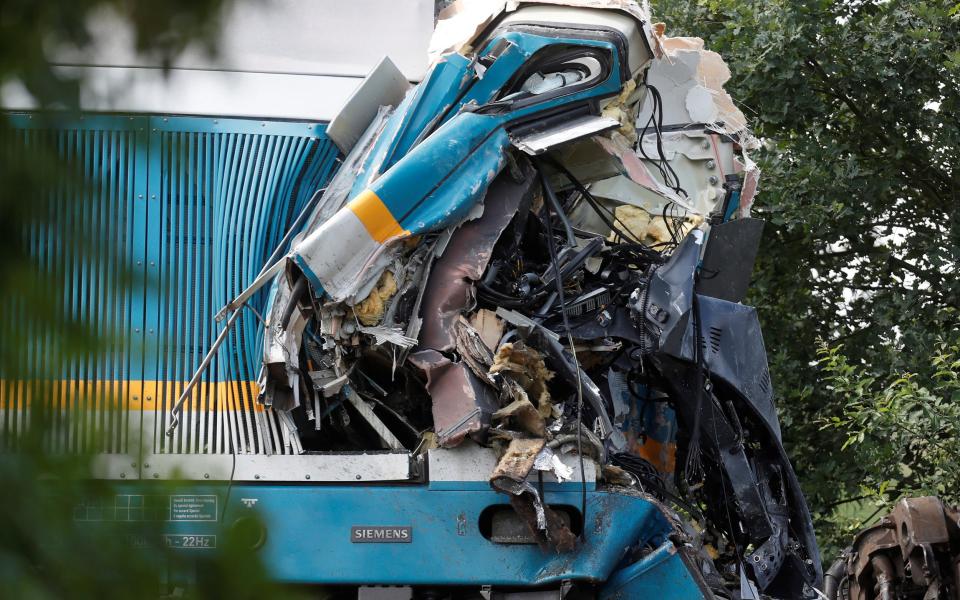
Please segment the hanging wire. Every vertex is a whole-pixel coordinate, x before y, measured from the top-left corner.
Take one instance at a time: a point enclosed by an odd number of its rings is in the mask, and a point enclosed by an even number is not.
[[[581,508],[582,522],[587,523],[586,503],[587,501],[586,480],[582,447],[582,432],[583,388],[581,378],[581,371],[567,313],[563,308],[566,304],[562,278],[552,227],[547,228],[547,237],[548,249],[555,274],[555,280],[559,302],[561,307],[560,312],[577,375],[577,401],[576,406],[577,430],[576,435],[577,449],[581,479]],[[546,198],[547,216],[549,224],[551,211],[560,209],[554,192],[548,181],[541,164],[538,160],[534,164],[538,171]],[[586,526],[582,530],[586,532]]]
[[[637,142],[639,151],[643,157],[657,168],[665,184],[676,193],[685,198],[690,197],[680,183],[679,177],[666,157],[663,147],[663,101],[658,89],[644,80],[644,84],[650,93],[652,103],[650,116],[639,134]],[[657,150],[657,160],[646,154],[643,143],[647,130],[652,126],[654,130]]]

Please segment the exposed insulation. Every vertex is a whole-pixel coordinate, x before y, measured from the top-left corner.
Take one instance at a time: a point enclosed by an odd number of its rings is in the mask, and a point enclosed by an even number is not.
[[[647,233],[648,239],[651,245],[658,243],[666,243],[671,241],[671,231],[673,231],[676,239],[681,239],[698,226],[705,219],[700,215],[692,214],[682,219],[670,219],[669,229],[662,216],[656,216],[651,219]]]
[[[641,208],[630,205],[620,205],[615,208],[614,212],[617,222],[618,227],[633,238],[631,241],[640,242],[646,238],[648,229],[651,224],[651,215],[646,211]],[[616,232],[611,232],[607,239],[613,241],[619,241]]]
[[[651,215],[643,209],[635,206],[623,204],[616,207],[614,213],[617,219],[617,224],[625,233],[635,235],[634,241],[650,245],[669,243],[674,237],[681,239],[703,222],[703,216],[696,214],[690,214],[683,218],[670,219],[669,228],[662,215]],[[618,241],[616,232],[611,232],[608,238],[612,241]],[[670,236],[672,230],[674,235]]]
[[[545,411],[545,415],[549,415],[552,410],[550,403],[550,396],[546,385],[554,376],[553,372],[547,369],[541,353],[519,341],[518,343],[505,343],[498,348],[493,364],[489,369],[490,374],[507,377],[516,382],[529,401],[541,411]]]
[[[513,485],[524,481],[534,466],[535,459],[545,444],[545,439],[514,439],[510,443],[490,477],[491,484],[497,488],[507,490],[513,489]]]
[[[397,286],[394,274],[390,271],[384,271],[374,288],[364,300],[354,306],[354,313],[361,324],[365,326],[374,326],[382,320],[386,307],[386,301],[397,292]]]
[[[628,80],[624,85],[620,94],[604,107],[601,114],[605,117],[613,118],[620,122],[621,128],[617,131],[629,139],[635,140],[637,135],[635,124],[635,109],[629,102],[636,89],[636,83],[632,80]]]

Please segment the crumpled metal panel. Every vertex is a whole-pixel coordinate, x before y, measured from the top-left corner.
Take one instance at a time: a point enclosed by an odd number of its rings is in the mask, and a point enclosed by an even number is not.
[[[455,231],[443,254],[436,262],[427,281],[421,311],[423,323],[420,335],[420,346],[441,351],[449,351],[455,346],[454,324],[461,314],[475,304],[474,282],[481,278],[489,262],[493,248],[503,231],[514,217],[523,198],[532,192],[535,180],[533,173],[528,173],[524,180],[517,184],[510,175],[499,177],[491,186],[484,199],[483,213],[479,218],[466,222]]]
[[[753,307],[698,294],[699,327],[702,344],[702,359],[711,374],[729,383],[749,403],[779,440],[780,430],[759,320]],[[637,310],[645,310],[644,317],[650,330],[659,331],[660,351],[686,361],[695,361],[695,331],[692,317],[696,278],[701,244],[695,234],[687,237],[665,265],[656,270],[650,281],[645,306],[636,305]]]
[[[462,220],[482,197],[487,187],[504,165],[503,151],[510,141],[495,118],[463,114],[420,144],[330,219],[308,234],[292,249],[291,258],[313,286],[315,292],[322,291],[337,301],[361,298],[389,262],[390,249],[395,243],[418,234],[439,230]]]
[[[712,375],[727,382],[738,391],[763,420],[779,440],[781,435],[779,422],[773,400],[773,389],[768,369],[767,358],[756,308],[699,295],[700,326],[704,349],[703,360]],[[682,343],[682,350],[677,357],[693,361],[694,330],[692,326],[685,331]]]
[[[659,338],[656,362],[676,394],[683,398],[675,404],[692,438],[718,455],[733,494],[739,516],[747,526],[746,534],[756,546],[747,563],[762,592],[795,596],[805,580],[819,582],[822,577],[812,521],[795,474],[782,446],[762,338],[755,308],[694,293],[703,234],[695,230],[651,276],[646,290],[631,304],[636,317],[654,338]],[[751,439],[759,443],[770,461],[760,461],[747,455],[742,423],[752,412],[767,432],[751,432]],[[709,383],[713,377],[728,384],[733,396]],[[765,488],[775,481],[783,481],[783,490],[777,491]],[[789,527],[799,544],[793,549],[787,535]],[[738,402],[750,411],[738,414]],[[697,381],[705,388],[697,389]]]
[[[480,432],[489,426],[491,415],[498,408],[493,388],[479,380],[464,362],[455,362],[433,350],[424,350],[410,355],[410,361],[424,372],[427,378],[427,390],[433,400],[432,411],[436,436],[441,446],[448,447],[457,445],[469,434]]]
[[[406,447],[455,447],[468,436],[491,449],[507,449],[492,479],[539,544],[574,553],[577,535],[531,478],[534,471],[554,471],[559,482],[572,476],[559,457],[588,453],[601,465],[596,486],[649,486],[663,498],[678,492],[627,440],[649,439],[646,420],[631,418],[657,402],[669,404],[672,425],[660,443],[687,487],[681,491],[732,544],[715,560],[739,578],[747,596],[769,595],[798,598],[820,581],[819,558],[808,510],[783,449],[756,311],[737,303],[748,280],[750,247],[733,230],[760,233],[742,202],[754,171],[744,150],[755,143],[742,124],[720,136],[711,117],[689,121],[694,115],[731,114],[723,89],[708,98],[694,74],[723,74],[723,61],[689,41],[658,37],[645,49],[638,22],[610,2],[560,2],[565,8],[531,9],[490,25],[476,44],[445,56],[373,134],[364,155],[350,157],[355,170],[348,202],[327,219],[316,219],[288,253],[284,284],[291,299],[309,289],[298,310],[314,322],[303,330],[302,344],[281,344],[285,363],[271,362],[264,389],[281,396],[289,388],[296,406],[300,371],[315,376],[306,415],[315,427],[300,430],[306,447],[363,449],[389,443],[395,426]],[[672,67],[687,78],[662,97],[644,75],[656,68],[661,76]],[[633,183],[596,199],[590,182],[617,172]],[[696,126],[697,134],[661,131],[666,95],[681,127]],[[276,342],[301,335],[284,308]],[[371,432],[343,409],[344,388],[352,405],[374,426]],[[510,147],[535,140],[533,160]],[[529,450],[520,465],[506,465],[522,446]],[[671,550],[648,539],[642,553]],[[696,556],[698,566],[709,572],[713,558]],[[702,262],[705,246],[714,267],[707,273]],[[619,199],[639,186],[643,196]],[[695,168],[682,168],[682,160],[696,160]],[[710,275],[724,279],[699,286]]]

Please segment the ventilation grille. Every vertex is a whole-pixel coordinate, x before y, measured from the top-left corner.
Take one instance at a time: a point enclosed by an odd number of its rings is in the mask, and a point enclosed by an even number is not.
[[[772,387],[772,385],[769,372],[767,368],[764,368],[760,376],[759,382],[759,386],[764,394],[770,394]]]
[[[714,354],[720,353],[723,330],[717,327],[711,326],[709,329],[709,342],[710,348]]]
[[[211,316],[252,281],[288,228],[316,190],[326,184],[336,164],[337,150],[317,124],[181,117],[99,116],[55,128],[43,128],[28,115],[14,116],[27,144],[52,143],[63,160],[80,165],[88,183],[86,191],[59,192],[53,205],[53,221],[92,246],[92,259],[82,262],[56,235],[34,232],[30,249],[44,267],[65,278],[68,315],[94,324],[111,339],[107,350],[61,367],[48,364],[56,350],[44,336],[30,337],[31,347],[19,372],[59,372],[42,391],[22,382],[4,381],[0,394],[0,445],[11,447],[29,422],[38,401],[49,410],[45,426],[51,450],[67,452],[228,454],[233,452],[267,454],[292,452],[276,416],[255,403],[261,339],[260,325],[252,311],[246,310],[182,412],[181,424],[172,438],[165,435],[170,410],[221,327]],[[23,307],[8,307],[0,315],[16,324]],[[265,290],[249,303],[262,314]]]

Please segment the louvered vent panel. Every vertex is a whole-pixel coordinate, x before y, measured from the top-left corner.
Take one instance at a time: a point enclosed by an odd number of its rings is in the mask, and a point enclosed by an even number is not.
[[[65,278],[69,315],[96,323],[102,332],[113,332],[108,350],[63,367],[47,389],[30,394],[26,384],[5,380],[0,401],[0,443],[11,447],[30,418],[31,397],[42,397],[50,407],[49,445],[58,451],[136,454],[139,439],[142,453],[288,453],[276,415],[256,405],[256,381],[262,340],[260,326],[252,311],[246,311],[185,408],[175,436],[165,436],[171,408],[221,326],[211,316],[252,281],[309,198],[326,183],[336,164],[337,149],[324,137],[321,126],[300,123],[126,116],[97,117],[55,129],[37,128],[27,116],[18,121],[28,142],[55,142],[63,159],[80,163],[89,184],[85,192],[63,189],[54,202],[54,219],[69,233],[87,241],[95,251],[91,260],[80,260],[57,234],[31,231],[32,249],[43,265]],[[22,366],[45,366],[57,354],[48,336],[36,336]],[[15,323],[23,307],[10,307],[2,312]],[[264,309],[265,291],[250,303],[259,313]]]
[[[133,214],[137,175],[136,162],[137,140],[146,127],[146,118],[98,119],[72,127],[54,129],[38,126],[29,115],[13,117],[23,127],[18,132],[30,158],[58,157],[63,164],[72,164],[80,178],[56,181],[45,224],[36,224],[29,233],[29,250],[39,269],[65,282],[58,330],[28,331],[24,329],[35,306],[5,306],[0,313],[14,339],[25,340],[20,361],[12,370],[16,377],[4,379],[0,388],[0,447],[12,450],[31,423],[43,427],[49,452],[130,453],[132,432],[139,424],[138,408],[130,392],[138,343],[131,334],[136,316],[132,290],[127,275],[134,256]],[[71,329],[81,322],[93,323],[105,338],[104,351],[95,354],[81,353],[74,360],[62,361]],[[86,248],[84,253],[74,251],[80,243]],[[51,289],[39,289],[33,293],[49,294]],[[18,144],[15,152],[25,152]]]

